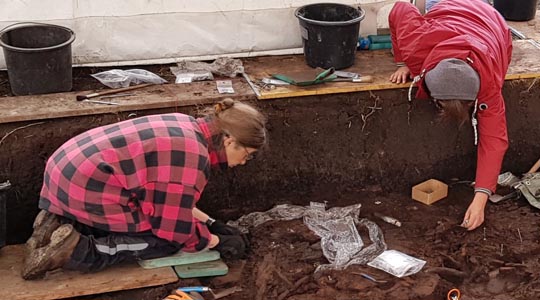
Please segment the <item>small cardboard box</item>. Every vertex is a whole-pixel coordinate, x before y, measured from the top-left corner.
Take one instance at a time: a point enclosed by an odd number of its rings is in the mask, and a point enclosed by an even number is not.
[[[423,203],[429,205],[437,201],[446,197],[448,193],[448,186],[444,183],[440,181],[433,179],[428,180],[423,182],[412,187],[412,197],[413,199]]]

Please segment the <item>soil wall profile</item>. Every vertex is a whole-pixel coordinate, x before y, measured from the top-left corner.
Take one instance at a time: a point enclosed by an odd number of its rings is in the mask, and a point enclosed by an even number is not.
[[[409,111],[406,89],[400,89],[261,101],[254,102],[269,118],[270,150],[245,166],[214,174],[200,202],[200,207],[213,215],[218,214],[227,218],[238,218],[240,214],[267,209],[286,200],[298,204],[308,204],[313,195],[327,194],[329,205],[345,190],[351,187],[377,190],[381,192],[410,193],[410,187],[429,178],[436,178],[443,181],[455,178],[473,181],[476,156],[472,128],[466,124],[460,128],[455,124],[445,124],[437,121],[435,107],[428,101],[416,100]],[[197,107],[187,107],[64,118],[0,124],[0,131],[4,135],[0,143],[1,181],[9,180],[13,186],[8,192],[7,213],[8,244],[24,242],[30,234],[42,181],[42,173],[47,159],[57,147],[73,136],[91,128],[127,119],[134,114],[138,116],[176,111],[195,115]],[[504,171],[523,173],[540,157],[539,133],[535,122],[540,119],[540,85],[534,80],[506,81],[504,89],[510,145],[503,166]],[[236,212],[227,214],[233,207]]]

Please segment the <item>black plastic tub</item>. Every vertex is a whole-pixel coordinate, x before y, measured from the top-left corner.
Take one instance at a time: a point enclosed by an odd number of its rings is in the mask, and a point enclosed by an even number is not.
[[[72,87],[72,62],[71,45],[75,38],[74,32],[68,28],[56,25],[37,23],[17,23],[4,28],[0,33],[0,45],[3,49],[12,93],[16,95],[28,95],[70,91]]]
[[[494,0],[494,6],[501,14],[506,20],[517,21],[528,21],[534,19],[537,10],[538,0]]]
[[[350,66],[354,64],[356,50],[360,26],[360,22],[364,19],[365,13],[361,8],[357,8],[346,5],[333,3],[320,3],[302,6],[295,11],[295,15],[299,20],[304,50],[304,55],[309,66],[314,67],[342,69]]]
[[[7,190],[9,190],[11,186],[10,182],[8,181],[7,181],[3,183],[0,183],[0,248],[1,248],[6,245],[6,235],[7,231],[6,228],[7,206]]]

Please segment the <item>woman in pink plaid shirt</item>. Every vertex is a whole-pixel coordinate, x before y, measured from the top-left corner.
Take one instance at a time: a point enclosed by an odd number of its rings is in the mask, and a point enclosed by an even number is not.
[[[170,255],[178,251],[195,252],[208,248],[218,250],[224,258],[240,258],[245,255],[247,242],[238,230],[213,219],[195,207],[207,183],[211,167],[223,168],[243,165],[268,143],[264,116],[252,106],[226,98],[206,111],[206,117],[196,118],[178,113],[146,116],[92,129],[69,140],[52,154],[47,163],[39,203],[40,212],[36,218],[32,237],[27,242],[27,254],[21,276],[26,279],[40,278],[48,271],[60,268],[90,272],[124,261],[155,258]]]

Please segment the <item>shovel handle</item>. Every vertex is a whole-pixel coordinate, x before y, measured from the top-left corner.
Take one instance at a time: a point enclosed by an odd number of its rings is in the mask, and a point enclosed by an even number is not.
[[[362,76],[358,78],[360,80],[356,82],[361,82],[370,83],[374,82],[374,80],[373,76],[369,75],[365,76]]]
[[[536,162],[527,173],[533,173],[537,171],[540,167],[540,160],[539,158]]]

